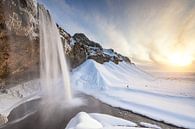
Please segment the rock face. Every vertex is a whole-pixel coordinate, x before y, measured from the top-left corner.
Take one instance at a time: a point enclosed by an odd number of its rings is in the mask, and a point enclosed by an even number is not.
[[[36,57],[39,55],[39,45],[38,41],[37,32],[38,31],[36,27],[37,25],[36,17],[37,13],[36,8],[36,3],[33,2],[35,1],[29,0],[1,0],[0,3],[0,86],[2,87],[7,84],[20,82],[21,80],[29,78],[30,80],[32,74],[28,74],[28,76],[27,77],[27,73],[34,73],[35,70],[38,65],[39,60],[40,59]]]
[[[119,54],[112,49],[103,49],[101,45],[95,42],[90,40],[82,33],[76,33],[75,35],[70,38],[69,39],[68,43],[69,43],[71,47],[71,51],[68,53],[68,57],[70,61],[70,63],[73,69],[79,65],[84,62],[84,61],[88,59],[92,59],[99,63],[104,64],[102,63],[111,61],[117,64],[122,61],[127,61],[125,62],[131,63],[131,62],[128,57],[123,56]]]
[[[90,40],[82,33],[77,33],[72,36],[62,28],[57,25],[58,26],[62,41],[63,45],[64,45],[65,53],[69,61],[71,69],[72,68],[74,68],[78,66],[88,59],[92,59],[99,63],[104,64],[102,63],[111,61],[117,64],[122,61],[123,61],[127,62],[131,64],[131,62],[129,58],[122,55],[116,52],[112,49],[104,49],[100,44]]]
[[[14,84],[21,83],[21,81],[26,81],[39,76],[39,35],[37,9],[37,5],[36,1],[32,0],[0,0],[0,89],[5,86],[10,84]],[[88,39],[85,35],[81,33],[77,33],[72,36],[63,29],[57,25],[60,33],[65,52],[70,64],[71,68],[75,68],[88,59],[93,59],[101,64],[105,62],[111,61],[117,64],[121,61],[125,61],[131,63],[131,62],[128,58],[121,55],[117,53],[112,49],[103,49],[101,45]]]
[[[70,52],[71,51],[70,40],[71,39],[71,35],[68,33],[62,28],[57,24],[57,28],[58,27],[62,42],[64,47],[65,53],[66,54]]]

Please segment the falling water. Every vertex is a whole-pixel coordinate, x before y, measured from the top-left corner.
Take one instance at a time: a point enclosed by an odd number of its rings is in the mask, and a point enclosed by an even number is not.
[[[43,88],[43,92],[45,93],[47,97],[53,97],[55,94],[55,97],[61,95],[62,93],[66,100],[68,100],[72,98],[70,84],[69,74],[63,47],[60,36],[59,31],[56,25],[48,11],[41,5],[40,4],[38,8],[39,12],[39,18],[40,48],[40,68],[41,80],[41,84]],[[64,90],[63,94],[62,92],[62,87]],[[60,86],[64,85],[63,86],[63,87]]]

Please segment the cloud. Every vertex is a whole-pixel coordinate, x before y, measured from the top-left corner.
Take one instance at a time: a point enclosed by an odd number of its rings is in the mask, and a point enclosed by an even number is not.
[[[148,0],[145,2],[137,0],[133,6],[127,9],[128,14],[129,28],[127,33],[130,34],[127,38],[130,43],[136,48],[139,47],[143,52],[141,53],[146,54],[149,60],[155,63],[167,63],[168,57],[175,52],[180,51],[182,54],[187,52],[191,54],[189,55],[194,55],[195,45],[194,43],[195,39],[194,37],[195,33],[194,27],[195,29],[195,5],[194,1],[182,1],[178,0],[168,1],[158,1]],[[135,57],[140,58],[140,53],[137,53]]]
[[[118,29],[116,25],[112,23],[107,21],[107,20],[102,18],[100,14],[96,14],[96,16],[93,21],[97,26],[96,27],[98,31],[98,34],[103,37],[101,37],[102,39],[102,43],[104,46],[104,47],[108,48],[112,48],[121,53],[125,55],[129,55],[129,48],[130,46],[128,42],[120,30],[121,29]]]
[[[104,47],[108,48],[112,48],[121,53],[127,56],[134,58],[138,61],[151,62],[155,64],[164,64],[168,63],[168,59],[170,55],[175,53],[179,51],[182,53],[192,56],[193,60],[195,60],[195,12],[195,1],[191,0],[186,1],[182,0],[143,0],[132,0],[128,1],[120,0],[114,0],[100,1],[100,3],[93,3],[98,1],[84,1],[86,2],[70,1],[68,2],[64,0],[49,0],[45,2],[52,11],[57,22],[63,26],[66,30],[72,34],[78,32],[82,32],[86,34],[90,39],[101,43]],[[82,7],[78,6],[82,3]]]

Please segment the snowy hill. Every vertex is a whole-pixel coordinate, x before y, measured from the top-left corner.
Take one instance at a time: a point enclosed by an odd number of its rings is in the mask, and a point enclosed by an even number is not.
[[[97,89],[112,88],[116,87],[132,89],[142,90],[146,90],[155,93],[172,96],[189,97],[195,97],[195,91],[191,90],[194,86],[192,82],[188,82],[184,80],[173,80],[159,79],[138,68],[137,66],[124,62],[125,61],[121,62],[117,65],[115,63],[111,62],[107,62],[103,64],[100,64],[93,60],[88,60],[75,69],[73,71],[72,76],[74,85],[78,87],[87,87],[91,89]],[[178,88],[179,85],[179,90]]]
[[[112,62],[107,62],[103,64],[100,64],[92,60],[88,60],[77,68],[73,70],[72,75],[72,84],[76,90],[79,90],[83,92],[93,96],[101,101],[106,103],[115,107],[120,107],[124,109],[130,110],[134,112],[142,114],[154,119],[167,122],[178,126],[190,128],[195,128],[195,111],[194,107],[195,103],[195,88],[193,83],[180,80],[172,80],[158,79],[152,76],[141,70],[134,65],[131,65],[125,62],[121,62],[117,65]]]
[[[79,84],[75,84],[78,86],[82,86],[91,88],[102,89],[109,86],[110,87],[125,87],[123,88],[131,87],[131,86],[134,82],[132,81],[139,77],[139,78],[143,78],[141,79],[146,82],[154,79],[152,76],[144,72],[138,68],[134,65],[129,65],[129,63],[123,62],[122,62],[118,65],[114,64],[113,62],[105,63],[103,65],[96,62],[92,60],[87,60],[87,61],[82,64],[82,65],[75,69],[73,73],[74,75],[74,77],[73,77],[76,83],[81,83]],[[131,77],[131,81],[130,79]]]

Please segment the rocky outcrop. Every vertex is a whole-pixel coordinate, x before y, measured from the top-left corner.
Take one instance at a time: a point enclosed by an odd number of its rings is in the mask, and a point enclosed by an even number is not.
[[[18,36],[24,36],[32,38],[36,35],[35,28],[35,27],[37,23],[36,18],[37,12],[36,7],[36,3],[32,0],[1,0],[0,6],[0,12],[1,30],[1,36],[2,34],[4,35],[10,32],[10,33],[14,34]]]
[[[68,33],[62,28],[57,24],[57,28],[58,27],[62,42],[64,47],[65,53],[65,54],[69,53],[71,49],[70,44],[71,35]]]
[[[8,118],[0,114],[0,125],[2,125],[8,122]]]
[[[105,62],[107,62],[111,61],[117,64],[122,61],[124,61],[130,63],[132,63],[131,62],[128,57],[123,56],[112,49],[104,49],[100,44],[90,40],[82,33],[77,33],[72,36],[62,28],[58,25],[56,26],[58,26],[62,41],[63,45],[64,45],[65,53],[70,64],[71,68],[75,68],[88,59],[92,59],[102,64]]]
[[[7,84],[12,83],[16,83],[28,78],[30,79],[31,77],[38,65],[39,59],[38,54],[39,56],[39,50],[37,22],[36,17],[37,13],[36,8],[36,2],[35,4],[33,0],[1,0],[0,3],[0,87],[2,87]],[[26,74],[30,72],[32,74]]]
[[[79,65],[84,62],[84,61],[88,59],[92,59],[99,63],[104,64],[102,63],[111,61],[117,64],[122,61],[125,61],[131,63],[131,62],[128,57],[123,56],[119,54],[112,49],[103,49],[101,45],[100,44],[90,40],[82,33],[76,33],[75,35],[70,38],[69,39],[68,43],[70,44],[71,48],[71,50],[68,54],[69,61],[73,69]]]

